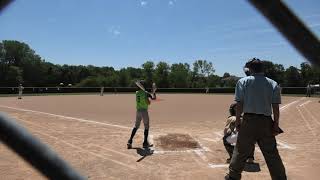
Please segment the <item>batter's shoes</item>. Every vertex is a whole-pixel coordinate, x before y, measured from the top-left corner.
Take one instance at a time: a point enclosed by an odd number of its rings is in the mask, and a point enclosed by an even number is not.
[[[146,148],[153,147],[153,144],[151,144],[148,142],[144,142],[143,144],[143,148]]]
[[[127,149],[132,149],[132,140],[129,140],[127,144]]]

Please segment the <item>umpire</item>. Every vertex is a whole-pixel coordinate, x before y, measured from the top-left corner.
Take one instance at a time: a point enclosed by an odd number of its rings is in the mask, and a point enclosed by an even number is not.
[[[241,174],[244,168],[246,160],[252,151],[256,142],[259,146],[262,152],[268,167],[271,176],[273,180],[287,180],[286,176],[285,169],[278,151],[275,136],[280,132],[279,125],[279,105],[281,102],[280,89],[278,85],[275,81],[264,76],[263,63],[258,59],[253,58],[247,65],[252,75],[240,79],[236,85],[235,96],[235,101],[237,102],[236,119],[236,126],[239,131],[238,137],[229,168],[229,174],[224,178],[230,180],[236,180],[241,179]],[[240,118],[243,111],[244,115],[241,123]],[[273,120],[271,116],[273,110]]]

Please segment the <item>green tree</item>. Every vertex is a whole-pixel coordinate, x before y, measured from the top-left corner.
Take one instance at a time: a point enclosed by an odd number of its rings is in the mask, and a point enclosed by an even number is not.
[[[236,84],[240,78],[232,75],[230,75],[230,76],[222,78],[221,81],[221,82],[223,85],[223,87],[235,87],[236,85]]]
[[[158,63],[155,70],[154,74],[154,78],[156,83],[158,87],[166,88],[169,87],[169,79],[170,67],[168,63],[167,65],[167,63],[162,61]]]
[[[192,87],[203,87],[208,86],[208,77],[214,73],[215,72],[215,68],[214,70],[213,66],[212,62],[209,62],[205,60],[197,60],[193,63],[192,80]]]
[[[143,75],[143,70],[141,68],[127,67],[126,70],[130,79],[129,85],[130,87],[134,87],[136,86],[135,84],[136,80],[142,79],[144,78]]]
[[[208,78],[208,87],[219,87],[221,82],[221,77],[220,77],[216,75],[210,75]]]
[[[17,86],[21,83],[23,83],[22,71],[19,67],[15,66],[9,66],[8,73],[7,72],[7,77],[6,82],[7,80],[7,86]]]
[[[126,69],[129,75],[132,79],[139,79],[143,78],[143,70],[141,68],[127,67],[127,69]]]
[[[222,78],[227,78],[231,76],[230,73],[224,72],[226,73],[224,73]]]
[[[6,83],[8,68],[9,65],[8,65],[6,57],[6,51],[4,47],[4,45],[1,41],[0,46],[0,86],[9,86]]]
[[[119,74],[119,79],[118,84],[122,87],[128,87],[130,83],[130,78],[128,72],[127,73],[126,69],[122,68],[124,69],[120,69]]]
[[[196,60],[193,64],[193,68],[191,72],[190,65],[186,63],[178,63],[170,65],[162,61],[155,65],[152,61],[148,61],[143,64],[141,68],[137,68],[129,67],[116,70],[112,67],[105,66],[103,67],[98,67],[91,65],[86,66],[64,65],[53,64],[44,60],[31,49],[28,44],[22,42],[9,40],[3,40],[0,44],[0,86],[15,86],[22,82],[24,86],[57,86],[61,81],[65,84],[71,84],[79,86],[107,86],[111,87],[120,86],[135,86],[134,82],[138,79],[146,79],[148,87],[154,81],[161,87],[215,87],[222,86],[233,87],[237,81],[238,77],[225,73],[222,78],[214,74],[215,71],[212,63],[205,60]],[[265,71],[266,76],[276,81],[284,86],[305,86],[309,83],[320,84],[320,68],[303,62],[300,66],[301,70],[292,66],[286,69],[280,64],[275,64],[270,61],[264,61]]]
[[[189,87],[189,83],[190,67],[187,63],[180,63],[176,64],[172,64],[171,68],[171,72],[169,75],[170,86],[176,88],[185,88]]]
[[[231,74],[227,72],[225,72],[220,80],[220,83],[222,87],[235,87],[237,82],[240,78],[233,75],[229,75]]]
[[[43,61],[39,55],[35,54],[34,50],[31,49],[27,44],[17,41],[4,40],[3,42],[2,40],[2,50],[1,48],[2,55],[0,55],[5,57],[1,59],[1,61],[2,73],[7,76],[12,75],[12,73],[8,74],[9,67],[12,66],[19,67],[22,71],[23,74],[22,77],[24,81],[24,85],[29,86],[38,86],[43,85],[44,82],[45,84],[45,76],[44,72],[45,70],[43,66]],[[13,79],[16,77],[5,77],[5,79]]]
[[[61,72],[59,68],[60,67],[51,63],[46,62],[44,66],[46,66],[45,80],[46,84],[45,82],[44,86],[57,86],[60,82]]]
[[[264,70],[266,77],[270,78],[274,80],[280,84],[282,84],[284,81],[283,77],[284,75],[285,70],[283,66],[284,65],[278,64],[274,64],[273,62],[269,61],[263,61],[264,69]]]
[[[314,75],[314,73],[310,64],[306,63],[303,63],[300,65],[301,69],[301,75],[303,79],[303,84],[305,87],[308,83],[312,83],[312,82]]]
[[[309,83],[315,84],[319,84],[320,82],[320,67],[316,67],[311,65],[308,63],[304,62],[303,64],[302,62],[300,66],[301,70],[301,74],[303,81],[303,85],[305,86]]]
[[[196,60],[193,64],[193,68],[195,73],[199,76],[207,77],[215,72],[215,68],[214,70],[212,62],[208,62],[207,60]]]
[[[152,84],[153,80],[154,64],[152,61],[149,61],[145,62],[142,66],[143,70],[144,78],[147,84],[147,86],[150,86]]]
[[[90,76],[84,79],[79,83],[76,85],[79,87],[99,87],[103,86],[103,77],[96,77]]]
[[[8,40],[4,40],[2,44],[3,48],[5,49],[5,57],[9,65],[20,66],[21,66],[22,61],[26,58],[32,58],[37,56],[38,57],[32,49],[25,43],[24,43],[17,41]]]
[[[286,69],[285,74],[285,86],[292,87],[298,87],[303,85],[303,82],[302,77],[299,71],[296,67],[290,66],[290,67]]]
[[[117,82],[118,80],[116,76],[112,76],[108,78],[101,76],[89,76],[81,81],[81,82],[76,85],[78,87],[102,87],[100,86],[109,87],[116,87],[118,86]]]

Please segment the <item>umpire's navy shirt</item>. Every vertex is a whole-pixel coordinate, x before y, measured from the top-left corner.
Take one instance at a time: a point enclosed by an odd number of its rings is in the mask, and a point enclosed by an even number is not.
[[[271,104],[281,104],[281,100],[280,89],[277,83],[273,80],[266,77],[262,74],[253,74],[255,75],[245,77],[240,79],[237,83],[235,91],[235,101],[243,103],[243,113],[249,113],[262,114],[269,117],[272,113],[272,109]]]

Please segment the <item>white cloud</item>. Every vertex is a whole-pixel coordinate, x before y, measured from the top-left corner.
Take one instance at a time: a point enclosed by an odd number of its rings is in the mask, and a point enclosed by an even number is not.
[[[143,7],[147,6],[148,2],[146,1],[140,1],[140,5]]]
[[[168,2],[169,7],[170,6],[174,6],[176,2],[176,0],[171,0],[169,1]]]
[[[119,28],[113,26],[109,28],[108,32],[113,35],[116,36],[120,35],[121,33],[119,30]]]

